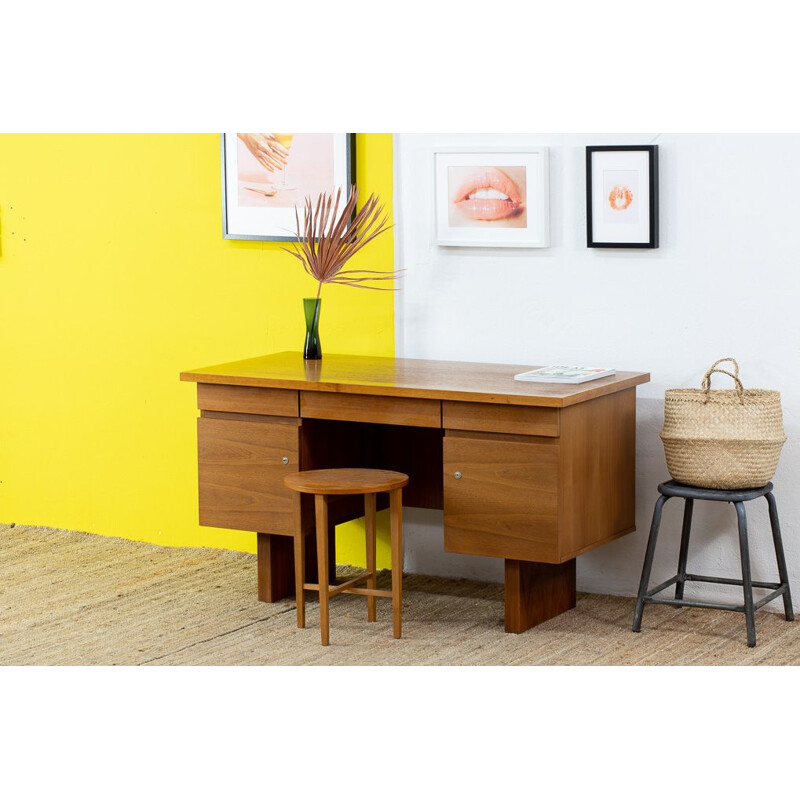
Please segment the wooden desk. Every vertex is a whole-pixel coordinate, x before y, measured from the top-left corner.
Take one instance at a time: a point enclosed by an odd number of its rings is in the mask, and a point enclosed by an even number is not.
[[[198,407],[199,503],[201,525],[257,531],[259,599],[269,602],[294,594],[291,534],[300,527],[309,536],[314,526],[313,508],[282,484],[285,474],[299,470],[345,466],[386,468],[407,473],[412,478],[404,494],[404,506],[443,509],[445,551],[505,558],[505,628],[518,633],[575,606],[575,557],[634,530],[635,448],[635,386],[649,381],[649,374],[621,372],[612,377],[575,385],[516,382],[512,375],[533,367],[325,354],[321,361],[304,362],[301,353],[284,352],[182,373],[180,379],[197,382]],[[331,506],[331,526],[364,515],[352,498],[345,498]]]

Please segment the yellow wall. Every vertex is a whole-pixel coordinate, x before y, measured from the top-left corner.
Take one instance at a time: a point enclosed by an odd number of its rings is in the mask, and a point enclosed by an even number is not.
[[[317,287],[279,243],[223,240],[221,229],[220,151],[218,134],[140,134],[0,135],[0,410],[0,522],[60,527],[171,545],[201,545],[254,551],[254,534],[198,527],[194,384],[179,382],[179,371],[276,351],[302,349],[304,333],[301,298],[315,292]],[[384,355],[394,354],[392,293],[324,286],[321,336],[323,351]],[[392,146],[390,133],[356,135],[357,183],[363,195],[375,191],[390,208],[392,195]],[[391,231],[364,249],[356,264],[386,269],[394,265]],[[357,561],[344,546],[338,561]]]

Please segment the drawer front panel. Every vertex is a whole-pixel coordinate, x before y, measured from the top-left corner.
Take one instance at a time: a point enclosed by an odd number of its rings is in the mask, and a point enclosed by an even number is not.
[[[324,393],[319,392],[300,391],[300,412],[302,417],[312,418],[436,428],[441,428],[441,404],[438,400]]]
[[[454,552],[553,563],[558,563],[558,440],[540,442],[447,435],[444,440],[444,533],[445,549]]]
[[[198,408],[210,411],[233,412],[277,416],[298,417],[298,392],[294,390],[208,384],[197,384]]]
[[[292,534],[297,523],[299,501],[296,494],[284,486],[283,477],[299,469],[298,446],[298,427],[289,425],[207,418],[199,418],[198,423],[199,512],[201,525],[269,533]]]
[[[443,427],[449,430],[460,430],[490,432],[537,436],[559,437],[559,410],[555,408],[499,405],[495,404],[450,401],[442,401]]]

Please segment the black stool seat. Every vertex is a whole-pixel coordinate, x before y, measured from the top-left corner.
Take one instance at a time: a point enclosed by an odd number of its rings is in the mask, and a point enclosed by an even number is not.
[[[764,496],[774,490],[771,482],[761,487],[745,489],[729,490],[711,489],[692,486],[672,480],[659,485],[658,490],[660,494],[670,497],[678,497],[703,500],[731,502],[744,502]]]
[[[779,597],[783,597],[785,620],[792,621],[794,617],[776,503],[772,492],[773,486],[771,482],[761,487],[732,490],[713,489],[691,486],[674,481],[668,481],[658,485],[659,497],[656,501],[637,599],[632,628],[633,632],[640,632],[644,605],[650,603],[737,611],[746,614],[747,645],[752,648],[756,643],[754,611]],[[733,503],[736,510],[739,534],[742,574],[742,580],[690,574],[686,570],[694,499]],[[762,497],[767,501],[780,582],[775,583],[752,580],[750,568],[747,522],[744,503]],[[682,533],[677,574],[649,591],[648,588],[663,506],[672,497],[684,498],[685,502]],[[736,605],[687,600],[683,597],[685,583],[690,581],[743,586],[743,605]],[[753,587],[772,590],[769,594],[754,603]],[[674,599],[655,597],[673,584],[676,588]]]

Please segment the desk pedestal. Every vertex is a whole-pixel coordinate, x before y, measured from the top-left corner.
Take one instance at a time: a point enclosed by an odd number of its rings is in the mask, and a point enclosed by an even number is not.
[[[521,633],[576,606],[576,559],[560,564],[551,564],[505,559],[505,631],[513,633]]]
[[[287,597],[295,597],[293,539],[289,536],[261,533],[257,533],[257,542],[258,600],[265,602],[276,602]],[[306,543],[306,557],[305,578],[308,583],[318,583],[316,544],[312,533],[311,541]],[[329,581],[335,584],[336,574],[335,549],[335,526],[329,526]]]

